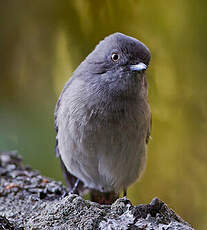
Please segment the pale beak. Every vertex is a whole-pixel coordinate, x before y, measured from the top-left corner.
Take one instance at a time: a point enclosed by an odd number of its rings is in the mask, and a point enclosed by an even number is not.
[[[147,65],[143,64],[145,63],[140,62],[139,64],[131,65],[130,66],[130,70],[135,71],[139,71],[137,72],[143,71],[147,69]]]

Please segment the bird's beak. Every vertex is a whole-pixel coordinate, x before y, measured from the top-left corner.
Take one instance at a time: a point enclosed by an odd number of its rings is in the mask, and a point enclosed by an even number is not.
[[[130,66],[130,70],[132,71],[136,71],[140,72],[146,70],[147,69],[147,65],[143,64],[145,63],[140,62],[139,64],[131,65]]]

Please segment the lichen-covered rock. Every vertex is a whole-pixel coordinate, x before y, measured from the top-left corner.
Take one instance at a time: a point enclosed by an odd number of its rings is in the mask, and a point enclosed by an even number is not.
[[[67,190],[60,182],[56,182],[48,178],[41,176],[38,171],[33,170],[29,167],[24,167],[21,158],[14,152],[0,154],[0,229],[88,229],[144,229],[149,230],[158,229],[163,230],[182,229],[191,230],[192,228],[169,208],[165,203],[156,198],[149,204],[144,205],[134,206],[126,198],[118,199],[112,206],[102,205],[85,200],[79,196],[72,194],[68,194]]]

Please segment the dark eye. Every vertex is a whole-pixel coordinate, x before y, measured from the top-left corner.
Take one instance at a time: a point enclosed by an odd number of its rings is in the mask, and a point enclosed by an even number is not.
[[[119,60],[120,56],[118,53],[113,53],[111,57],[112,61],[117,62]]]

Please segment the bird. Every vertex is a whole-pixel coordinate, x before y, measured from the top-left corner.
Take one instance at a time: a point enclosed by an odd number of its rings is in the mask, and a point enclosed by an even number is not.
[[[112,204],[118,198],[121,190],[126,197],[128,187],[133,183],[140,178],[145,168],[146,162],[147,146],[150,136],[152,122],[150,106],[148,100],[148,85],[145,72],[149,65],[151,57],[149,49],[140,41],[134,38],[118,32],[106,36],[85,59],[80,64],[66,83],[56,105],[54,116],[55,116],[56,142],[56,155],[59,157],[66,182],[71,193],[82,194],[87,191],[90,191],[92,201],[102,204]]]

